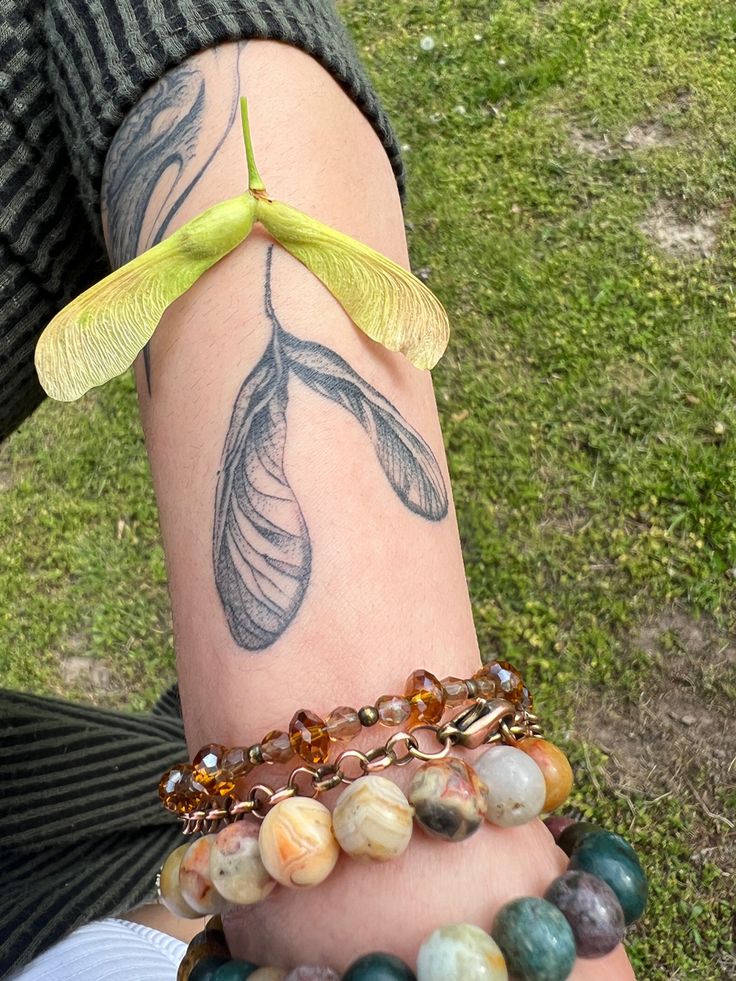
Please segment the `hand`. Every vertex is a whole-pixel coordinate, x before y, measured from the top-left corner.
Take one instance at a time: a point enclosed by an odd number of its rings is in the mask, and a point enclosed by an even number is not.
[[[263,902],[253,907],[239,907],[223,918],[232,955],[264,965],[292,967],[302,964],[323,964],[343,972],[355,958],[372,951],[389,951],[414,966],[420,944],[436,927],[453,922],[467,922],[489,929],[498,910],[505,902],[523,895],[541,896],[551,881],[566,868],[567,859],[539,820],[517,828],[501,829],[485,823],[474,836],[461,843],[443,842],[416,831],[404,856],[386,863],[365,865],[343,854],[331,876],[317,888],[309,890],[278,888]],[[577,960],[569,981],[629,981],[635,977],[622,946],[602,959]]]

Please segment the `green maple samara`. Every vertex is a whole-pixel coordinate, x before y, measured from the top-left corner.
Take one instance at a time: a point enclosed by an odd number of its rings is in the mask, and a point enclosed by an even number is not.
[[[43,332],[36,347],[35,362],[40,382],[50,397],[69,402],[126,370],[149,340],[165,310],[207,270],[247,238],[255,222],[261,223],[272,237],[319,278],[362,331],[391,350],[401,352],[418,368],[432,368],[443,354],[449,335],[447,316],[440,302],[415,276],[375,250],[268,196],[255,164],[245,99],[241,99],[243,132],[249,175],[248,191],[212,207],[191,220],[165,240],[124,265],[80,295],[57,314]]]

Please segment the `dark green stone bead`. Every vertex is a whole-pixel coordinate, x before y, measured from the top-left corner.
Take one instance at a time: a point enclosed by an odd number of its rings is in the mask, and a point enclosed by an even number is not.
[[[602,832],[605,830],[599,826],[589,822],[577,822],[564,829],[557,841],[558,846],[569,856],[571,855],[577,845],[589,834],[593,832]]]
[[[244,981],[252,975],[258,969],[258,965],[245,961],[237,961],[233,960],[221,966],[217,969],[212,977],[212,981]]]
[[[521,981],[564,981],[572,971],[576,956],[575,942],[571,928],[563,914],[549,902],[535,897],[522,897],[503,906],[496,917],[491,934],[501,950],[507,963],[509,974]]]
[[[217,956],[211,956],[204,958],[198,962],[192,970],[189,975],[188,981],[214,981],[215,973],[222,965],[228,963],[229,958]]]
[[[601,879],[608,884],[618,899],[623,911],[626,924],[631,924],[641,916],[646,906],[648,894],[648,884],[646,876],[633,849],[618,835],[606,832],[587,835],[575,849],[570,860],[569,869],[585,871]]]
[[[390,954],[382,953],[373,953],[361,957],[351,965],[343,976],[342,981],[416,981],[416,976],[406,964],[398,958]]]

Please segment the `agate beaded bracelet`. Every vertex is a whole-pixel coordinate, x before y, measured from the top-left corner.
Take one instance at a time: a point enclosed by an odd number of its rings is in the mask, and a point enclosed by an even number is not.
[[[162,902],[179,915],[198,915],[217,912],[225,901],[243,904],[258,902],[270,893],[276,883],[296,888],[320,884],[332,871],[342,850],[353,858],[380,862],[401,856],[410,842],[414,820],[430,835],[459,842],[477,831],[485,817],[499,827],[517,826],[562,804],[572,787],[572,770],[563,753],[552,744],[538,736],[517,737],[506,727],[509,743],[488,748],[473,765],[447,754],[454,742],[484,745],[501,733],[499,728],[516,710],[506,700],[477,700],[474,706],[434,733],[444,748],[435,755],[416,749],[423,762],[411,780],[406,797],[396,784],[374,772],[345,782],[349,784],[339,797],[332,813],[319,801],[293,793],[283,794],[265,814],[259,831],[250,821],[232,821],[216,834],[210,832],[170,855],[159,876]],[[388,763],[400,763],[395,754],[386,758]]]

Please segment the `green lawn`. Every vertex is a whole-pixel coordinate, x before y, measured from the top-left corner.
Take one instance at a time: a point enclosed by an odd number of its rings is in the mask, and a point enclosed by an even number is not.
[[[567,748],[577,767],[576,808],[628,836],[639,849],[651,875],[652,902],[642,925],[630,936],[630,952],[642,981],[725,981],[736,976],[732,936],[736,803],[735,725],[736,447],[736,225],[732,211],[736,182],[736,9],[730,0],[508,0],[501,2],[347,0],[340,5],[405,145],[410,179],[407,215],[413,261],[450,310],[455,337],[435,376],[477,625],[485,651],[500,652],[524,669],[555,739]],[[170,624],[155,508],[130,378],[126,377],[72,406],[46,404],[0,450],[0,526],[4,561],[0,570],[0,677],[4,685],[144,709],[174,674]]]

